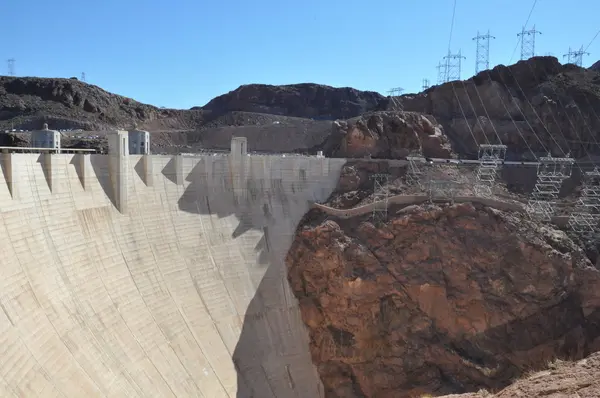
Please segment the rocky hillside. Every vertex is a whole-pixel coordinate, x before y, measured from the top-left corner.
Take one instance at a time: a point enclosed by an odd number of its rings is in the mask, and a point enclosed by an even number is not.
[[[81,82],[76,79],[25,78],[0,76],[0,121],[5,128],[9,124],[18,129],[39,128],[40,120],[45,118],[55,128],[80,128],[95,130],[105,127],[127,127],[135,123],[151,130],[180,130],[240,125],[251,125],[262,124],[258,114],[285,116],[321,120],[356,117],[364,112],[386,108],[387,99],[378,93],[361,91],[350,88],[337,88],[314,84],[302,84],[282,86],[258,85],[244,85],[233,91],[215,98],[203,107],[195,107],[189,110],[160,109],[150,105],[140,103],[132,99],[110,93],[96,86]],[[240,118],[240,112],[245,115]]]
[[[351,88],[333,88],[328,86],[305,83],[301,84],[278,86],[256,84],[244,85],[233,91],[212,100],[201,109],[219,113],[234,111],[239,111],[324,120],[347,119],[370,111],[386,109],[389,100],[377,92],[361,91]]]
[[[420,94],[402,96],[401,101],[404,109],[433,115],[444,128],[452,143],[455,151],[463,155],[476,154],[477,143],[505,143],[514,156],[531,156],[530,149],[536,152],[543,153],[549,150],[555,155],[562,155],[570,151],[573,156],[582,156],[588,151],[598,154],[600,149],[594,142],[600,142],[600,73],[573,65],[561,65],[555,57],[536,57],[507,67],[502,65],[480,73],[469,80],[453,82],[433,87]]]
[[[530,372],[510,386],[496,393],[483,389],[477,392],[457,395],[450,395],[438,398],[567,398],[595,398],[600,397],[600,353],[595,353],[586,358],[576,362],[557,360],[550,361],[545,369],[538,372]]]
[[[600,71],[600,61],[597,62],[590,67],[591,71],[592,70]]]
[[[600,143],[600,74],[596,69],[598,64],[588,69],[570,65],[561,65],[555,57],[537,57],[509,66],[499,66],[466,80],[435,86],[421,93],[406,95],[394,102],[378,93],[306,83],[282,86],[249,84],[215,98],[204,106],[185,110],[161,109],[107,92],[98,87],[72,79],[55,79],[0,77],[0,129],[36,129],[45,121],[54,129],[77,128],[96,130],[108,128],[128,128],[135,123],[142,128],[156,133],[154,141],[160,144],[159,152],[193,151],[199,148],[227,148],[230,136],[237,135],[249,137],[249,150],[276,152],[311,152],[323,150],[332,155],[351,156],[396,157],[419,148],[434,153],[453,153],[463,157],[475,156],[478,143],[499,143],[498,138],[510,148],[510,156],[531,156],[530,149],[539,154],[550,150],[557,156],[569,151],[575,156],[582,156],[588,152],[600,154],[596,141]],[[399,110],[395,102],[400,102],[401,108],[416,116],[381,114]],[[418,143],[414,140],[415,134],[421,138],[430,137]]]
[[[375,226],[368,215],[345,220],[326,216],[314,209],[302,221],[287,258],[289,283],[300,304],[302,318],[309,330],[311,354],[325,388],[326,397],[419,397],[425,394],[439,395],[487,390],[498,391],[531,370],[544,368],[554,358],[581,359],[600,348],[600,272],[590,264],[580,249],[563,233],[534,223],[517,214],[469,203],[453,205],[429,205],[390,208],[389,221]]]

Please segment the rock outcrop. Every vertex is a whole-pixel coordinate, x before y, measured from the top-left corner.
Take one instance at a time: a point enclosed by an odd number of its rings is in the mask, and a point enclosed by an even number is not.
[[[388,111],[368,113],[346,121],[336,121],[333,125],[333,130],[324,148],[327,156],[354,158],[366,157],[395,159],[405,157],[413,153],[419,153],[429,157],[450,157],[452,153],[450,145],[441,127],[433,117],[413,112]]]
[[[400,101],[404,110],[420,112],[433,115],[444,127],[445,132],[452,142],[455,151],[464,155],[476,154],[477,143],[497,143],[501,140],[515,156],[531,156],[530,149],[540,154],[550,149],[556,157],[570,151],[573,156],[582,156],[587,151],[599,153],[600,149],[592,143],[596,140],[600,143],[600,113],[595,109],[600,109],[600,73],[573,65],[561,65],[555,57],[536,57],[507,67],[502,65],[480,73],[469,80],[452,82],[433,87],[420,94],[403,96]]]
[[[96,86],[81,82],[76,79],[42,78],[27,77],[27,78],[1,76],[0,81],[0,121],[10,122],[10,125],[20,129],[39,129],[42,123],[46,122],[54,128],[80,128],[92,130],[110,127],[129,128],[134,123],[141,123],[160,118],[168,118],[176,115],[179,111],[163,109],[140,103],[132,99],[110,93]]]
[[[534,398],[538,397],[551,398],[595,398],[600,397],[600,353],[595,353],[586,358],[576,362],[557,360],[549,362],[547,368],[538,372],[533,372],[520,379],[508,387],[494,394],[486,390],[482,390],[476,393],[443,396],[438,398]]]
[[[201,108],[220,114],[227,112],[238,111],[272,114],[323,120],[345,119],[354,117],[366,112],[385,109],[389,100],[380,94],[375,92],[357,90],[349,87],[339,88],[323,85],[306,83],[280,86],[257,84],[244,85],[233,91],[215,98]]]
[[[599,61],[595,63],[590,67],[591,70],[600,71],[600,61]]]
[[[413,397],[428,393],[439,395],[477,391],[482,388],[497,391],[528,370],[541,368],[555,357],[578,359],[600,349],[600,272],[590,264],[581,250],[561,232],[532,223],[518,215],[467,203],[459,205],[428,206],[390,209],[391,219],[384,225],[374,226],[367,217],[347,220],[328,219],[317,210],[311,211],[302,222],[287,257],[289,283],[299,302],[303,319],[309,331],[311,353],[325,388],[327,397]]]

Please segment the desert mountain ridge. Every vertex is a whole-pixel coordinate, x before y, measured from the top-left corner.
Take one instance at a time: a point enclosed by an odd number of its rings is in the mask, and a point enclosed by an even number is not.
[[[419,120],[413,116],[396,120],[388,114],[382,116],[377,113],[406,111],[422,115],[439,128],[438,132],[449,140],[453,153],[471,157],[476,151],[478,142],[503,141],[516,156],[528,155],[528,151],[551,152],[562,155],[569,151],[576,156],[582,156],[589,151],[600,152],[599,148],[588,148],[582,142],[600,141],[600,71],[596,71],[598,63],[588,69],[569,64],[563,66],[555,57],[536,57],[508,66],[500,65],[463,81],[456,81],[433,86],[423,92],[403,95],[394,101],[376,92],[358,90],[348,87],[337,88],[320,84],[306,83],[283,85],[248,84],[210,100],[206,105],[187,109],[172,109],[160,108],[105,91],[101,88],[75,79],[59,79],[28,77],[0,77],[0,130],[28,130],[40,128],[45,121],[54,129],[81,129],[91,131],[137,126],[157,134],[155,142],[165,150],[197,147],[226,149],[231,135],[248,136],[250,149],[272,152],[330,150],[340,155],[340,131],[347,136],[352,128],[341,127],[333,121],[342,121],[373,137],[390,137],[389,127],[398,129],[399,124],[409,124],[409,128],[402,128],[403,134],[411,130],[409,120]],[[375,123],[391,119],[378,131]],[[403,151],[380,150],[381,156]],[[374,146],[379,148],[390,143],[389,139]]]

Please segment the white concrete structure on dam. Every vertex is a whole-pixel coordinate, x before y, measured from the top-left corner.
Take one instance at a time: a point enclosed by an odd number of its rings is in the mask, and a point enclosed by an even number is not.
[[[128,155],[126,134],[119,134],[111,142],[111,155],[2,153],[0,191],[0,397],[252,397],[256,398],[319,397],[324,395],[308,349],[308,336],[287,281],[284,259],[299,220],[308,209],[310,200],[324,201],[336,185],[345,160],[324,158],[232,155],[187,157]]]

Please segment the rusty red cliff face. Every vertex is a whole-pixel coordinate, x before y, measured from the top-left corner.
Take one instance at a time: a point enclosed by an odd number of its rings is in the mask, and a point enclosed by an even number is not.
[[[565,234],[524,220],[521,216],[467,203],[453,206],[415,206],[397,214],[391,213],[386,225],[374,226],[366,217],[349,220],[334,220],[313,214],[301,224],[287,258],[290,285],[299,301],[303,319],[309,331],[311,354],[324,385],[327,397],[413,397],[423,393],[446,394],[504,387],[526,370],[542,367],[554,357],[581,358],[600,348],[600,274]]]

